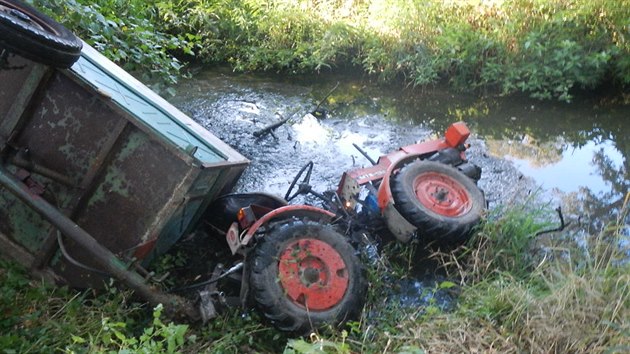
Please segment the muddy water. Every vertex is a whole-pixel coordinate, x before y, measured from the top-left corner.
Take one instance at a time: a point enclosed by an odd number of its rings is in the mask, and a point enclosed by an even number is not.
[[[284,78],[235,74],[222,70],[196,72],[194,78],[179,85],[177,96],[170,101],[251,160],[251,165],[237,185],[237,191],[264,191],[283,196],[295,174],[308,160],[315,163],[312,183],[316,191],[334,189],[343,170],[370,164],[352,145],[358,144],[374,158],[400,146],[440,135],[450,123],[463,119],[472,130],[468,159],[484,168],[479,186],[485,191],[491,208],[535,195],[538,200],[562,207],[565,217],[581,227],[593,231],[618,213],[629,188],[630,154],[630,105],[598,98],[576,98],[573,103],[547,103],[524,98],[498,99],[483,99],[435,88],[422,92],[381,87],[353,77]],[[401,286],[401,301],[410,298],[426,298],[427,282],[434,285],[436,281],[422,278]],[[284,117],[293,117],[271,135],[255,138],[252,133]],[[338,82],[339,85],[322,104],[329,114],[321,120],[308,115]]]

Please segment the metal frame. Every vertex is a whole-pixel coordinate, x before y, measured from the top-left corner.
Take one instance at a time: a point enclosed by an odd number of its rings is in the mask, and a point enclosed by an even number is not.
[[[100,265],[110,274],[132,289],[153,305],[163,304],[173,313],[182,313],[192,319],[198,319],[200,314],[189,302],[175,295],[165,294],[152,289],[139,274],[128,270],[127,266],[110,251],[79,226],[39,196],[31,192],[26,186],[3,167],[0,167],[0,185],[5,188],[36,211],[64,234],[85,248],[94,258],[96,262]]]

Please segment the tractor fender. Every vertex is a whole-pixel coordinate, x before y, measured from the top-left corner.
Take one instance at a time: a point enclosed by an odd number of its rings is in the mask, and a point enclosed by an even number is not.
[[[404,243],[408,242],[417,229],[417,228],[407,221],[398,211],[394,205],[395,204],[392,193],[390,184],[390,180],[393,173],[407,163],[419,157],[421,155],[415,154],[413,155],[406,155],[392,163],[388,168],[384,176],[377,192],[378,201],[378,205],[382,215],[387,223],[390,230],[398,240]]]
[[[393,196],[391,191],[390,180],[394,172],[401,168],[404,164],[417,158],[422,155],[418,154],[411,155],[404,155],[399,159],[392,162],[385,173],[380,185],[377,193],[378,201],[378,205],[381,211],[385,210],[388,204],[394,204]]]
[[[335,214],[326,210],[317,207],[306,205],[288,205],[276,209],[266,214],[255,222],[246,232],[240,242],[240,247],[246,247],[259,229],[272,221],[284,220],[294,218],[302,219],[307,218],[313,221],[323,223],[329,223],[335,216]]]

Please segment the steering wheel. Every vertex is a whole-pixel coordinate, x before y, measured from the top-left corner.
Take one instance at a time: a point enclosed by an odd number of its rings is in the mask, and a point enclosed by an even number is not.
[[[314,164],[311,160],[305,165],[303,166],[294,178],[284,198],[288,202],[289,202],[299,195],[304,194],[311,192],[310,179]],[[298,182],[304,173],[305,175],[301,182],[298,185]],[[296,187],[297,184],[297,190],[293,192]]]

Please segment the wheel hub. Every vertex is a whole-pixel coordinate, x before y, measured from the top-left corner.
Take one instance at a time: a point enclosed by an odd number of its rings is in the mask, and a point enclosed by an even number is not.
[[[471,199],[468,192],[462,184],[453,178],[443,174],[432,172],[427,172],[417,176],[413,182],[414,190],[417,200],[427,208],[436,213],[445,216],[454,217],[463,215],[470,211],[472,207]]]
[[[308,284],[308,286],[312,285],[312,284],[317,282],[320,278],[320,272],[318,269],[314,268],[306,268],[302,273],[302,281],[304,284]]]
[[[287,297],[297,305],[315,311],[322,311],[332,308],[342,300],[348,287],[348,274],[345,263],[338,252],[328,243],[315,239],[308,238],[295,241],[287,246],[280,256],[278,265],[279,279]]]

